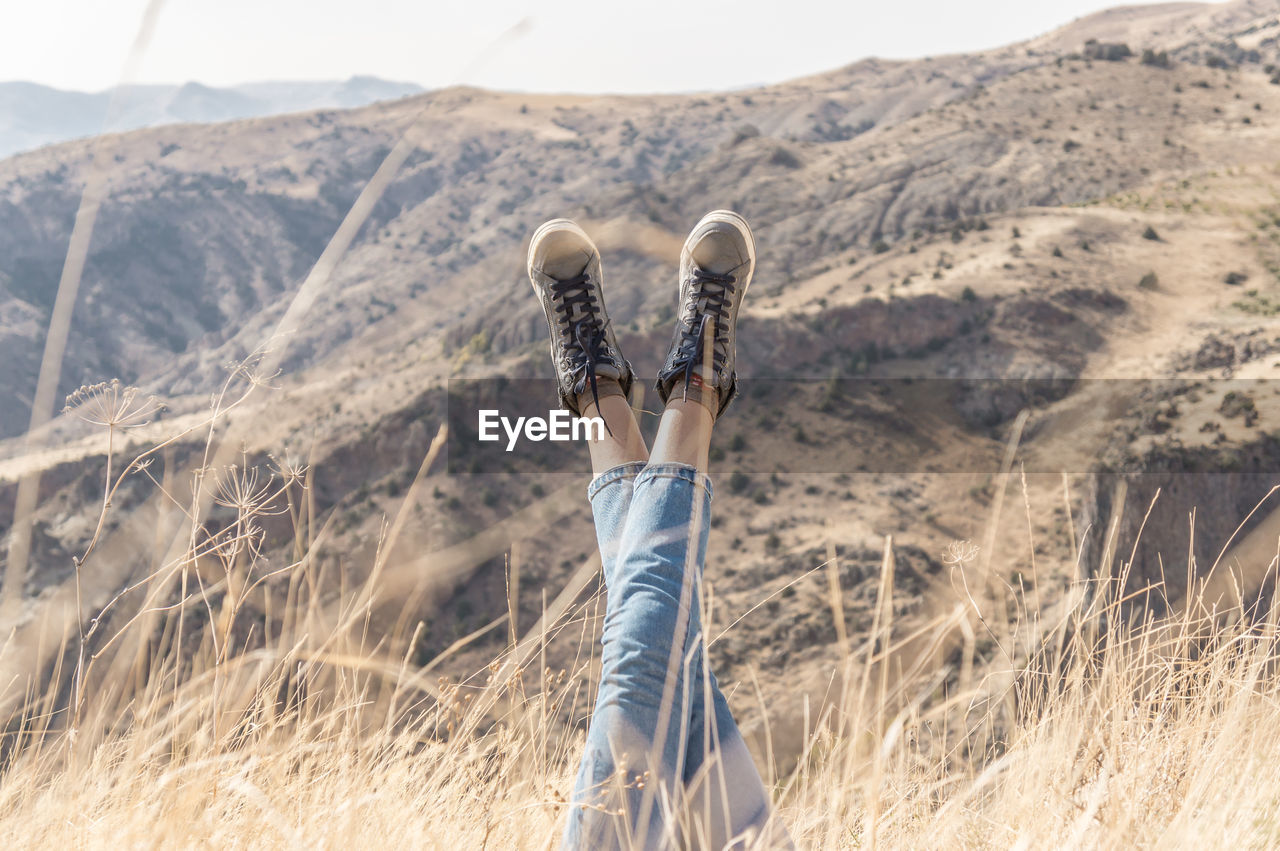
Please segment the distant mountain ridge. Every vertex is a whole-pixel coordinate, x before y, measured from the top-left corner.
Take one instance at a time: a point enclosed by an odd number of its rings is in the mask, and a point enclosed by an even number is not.
[[[30,82],[0,82],[0,158],[53,143],[95,135],[104,131],[123,131],[174,123],[207,123],[326,108],[352,108],[420,93],[424,88],[412,83],[388,81],[369,76],[355,76],[343,81],[266,81],[221,88],[191,82],[181,85],[134,85],[117,87],[96,93],[65,91]]]

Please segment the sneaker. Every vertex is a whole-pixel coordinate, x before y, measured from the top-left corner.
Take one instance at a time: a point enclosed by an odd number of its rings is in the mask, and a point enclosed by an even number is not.
[[[713,400],[704,400],[717,417],[723,414],[736,394],[736,323],[740,305],[752,278],[756,256],[753,236],[745,220],[732,211],[716,210],[703,217],[686,240],[681,255],[679,309],[676,328],[671,347],[657,380],[656,389],[664,404],[675,391],[685,398],[709,392],[717,394]],[[695,394],[690,393],[691,383],[695,384]]]
[[[528,252],[527,271],[534,290],[540,300],[549,326],[551,354],[556,373],[558,393],[561,405],[576,416],[581,416],[577,400],[590,389],[592,401],[599,407],[598,378],[616,380],[624,396],[629,397],[633,376],[632,367],[620,353],[606,312],[601,289],[602,269],[599,253],[595,245],[578,225],[567,219],[554,219],[540,226],[533,235]]]

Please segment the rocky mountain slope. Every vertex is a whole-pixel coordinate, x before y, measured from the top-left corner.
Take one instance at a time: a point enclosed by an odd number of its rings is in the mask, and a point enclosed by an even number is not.
[[[569,214],[598,237],[620,343],[644,375],[654,373],[670,332],[676,253],[686,230],[708,208],[732,206],[753,222],[762,257],[741,326],[744,402],[721,426],[712,469],[719,483],[708,577],[725,622],[744,617],[713,651],[731,682],[759,668],[782,736],[808,694],[821,701],[837,635],[825,577],[807,572],[836,555],[850,634],[866,631],[885,537],[892,534],[900,572],[895,598],[903,630],[957,604],[955,565],[943,556],[950,541],[974,540],[997,573],[1015,583],[1104,575],[1133,546],[1133,581],[1158,581],[1176,599],[1187,583],[1161,577],[1162,564],[1213,563],[1277,474],[1271,435],[1280,402],[1272,381],[1280,364],[1280,2],[1138,6],[1083,19],[1043,38],[988,53],[900,62],[869,60],[820,76],[750,91],[692,96],[616,97],[513,95],[458,88],[353,110],[152,129],[43,149],[0,162],[0,400],[0,434],[22,433],[71,223],[91,168],[105,164],[109,190],[93,238],[62,382],[64,390],[114,375],[165,398],[165,419],[133,434],[138,443],[199,419],[226,368],[262,347],[356,197],[402,136],[416,145],[294,333],[270,343],[283,371],[217,434],[251,460],[304,457],[312,465],[314,509],[327,525],[316,558],[347,583],[366,576],[380,550],[383,519],[409,513],[380,580],[426,624],[418,651],[424,659],[506,612],[511,560],[520,562],[519,624],[537,619],[542,589],[562,589],[592,552],[582,453],[495,460],[477,454],[464,418],[453,425],[447,471],[404,500],[435,427],[457,413],[458,379],[546,377],[542,319],[523,278],[523,242],[542,219]],[[24,624],[64,590],[101,474],[103,437],[72,417],[61,417],[36,453],[9,439],[0,457],[0,524],[8,524],[18,475],[44,470]],[[85,605],[104,599],[143,567],[135,525],[107,529],[114,560]],[[142,483],[117,497],[115,510],[149,518],[154,494]],[[201,454],[185,443],[165,461],[177,481]],[[481,666],[492,649],[481,640],[454,660],[459,672]],[[949,666],[953,645],[904,649]],[[1239,586],[1257,591],[1263,579],[1239,565]],[[1264,509],[1241,532],[1267,536]],[[1197,507],[1194,540],[1185,517]]]

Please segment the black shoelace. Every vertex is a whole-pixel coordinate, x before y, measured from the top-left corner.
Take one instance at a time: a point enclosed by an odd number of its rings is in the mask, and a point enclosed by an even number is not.
[[[704,300],[704,306],[700,317],[695,313],[685,328],[678,346],[678,352],[667,375],[674,375],[683,372],[684,378],[683,392],[686,399],[695,367],[703,363],[705,355],[705,344],[708,322],[713,323],[713,337],[712,366],[717,371],[724,365],[728,356],[726,342],[728,317],[725,315],[736,286],[736,277],[731,274],[714,274],[696,267],[693,272],[694,302]]]
[[[600,322],[598,301],[590,282],[590,276],[585,270],[573,278],[551,281],[550,291],[556,299],[555,312],[562,315],[559,325],[565,351],[571,364],[571,374],[574,378],[574,391],[579,393],[589,385],[595,406],[599,411],[599,400],[595,365],[603,362],[618,366],[606,347],[606,323]],[[579,307],[577,320],[573,318],[575,306]],[[606,430],[612,436],[606,420]]]

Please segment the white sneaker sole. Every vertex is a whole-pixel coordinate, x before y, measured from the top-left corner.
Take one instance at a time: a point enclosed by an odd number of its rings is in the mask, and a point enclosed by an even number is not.
[[[690,260],[693,247],[703,234],[705,226],[713,224],[727,224],[737,229],[745,236],[749,257],[749,270],[745,278],[740,278],[740,292],[744,297],[752,279],[756,262],[756,248],[753,234],[750,227],[744,218],[735,212],[727,210],[715,210],[705,215],[695,226],[683,245],[680,261],[681,268]]]
[[[538,286],[534,279],[534,259],[541,241],[549,234],[554,231],[566,230],[575,233],[590,247],[595,256],[599,259],[599,252],[595,244],[581,227],[571,220],[564,218],[557,218],[545,222],[536,229],[530,240],[526,264],[526,272],[534,291],[538,293]]]

